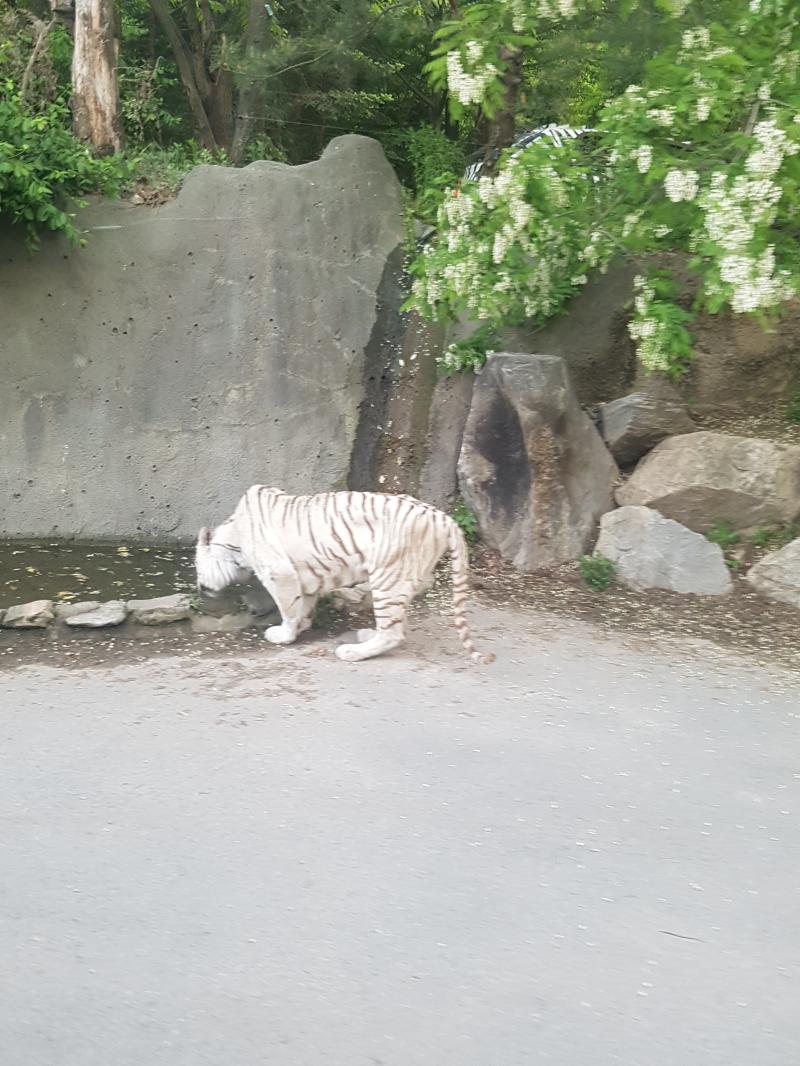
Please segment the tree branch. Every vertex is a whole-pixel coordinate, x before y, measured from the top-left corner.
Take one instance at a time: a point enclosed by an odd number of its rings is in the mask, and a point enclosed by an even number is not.
[[[32,19],[37,35],[35,43],[27,64],[21,81],[20,92],[22,102],[26,101],[35,66],[50,31],[57,21],[55,15],[48,24],[38,19]]]

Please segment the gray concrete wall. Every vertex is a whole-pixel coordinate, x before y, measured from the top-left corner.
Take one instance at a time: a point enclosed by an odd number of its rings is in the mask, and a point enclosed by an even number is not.
[[[192,538],[199,526],[224,519],[248,484],[264,481],[295,492],[328,490],[348,483],[368,381],[389,360],[399,318],[402,224],[401,189],[379,145],[368,138],[349,136],[332,141],[319,161],[297,167],[261,162],[240,170],[201,166],[190,174],[176,200],[157,209],[102,203],[86,208],[79,220],[90,231],[86,248],[70,249],[59,239],[44,240],[40,252],[28,253],[18,233],[0,232],[0,535],[153,538]],[[371,444],[362,432],[358,445],[362,464]]]

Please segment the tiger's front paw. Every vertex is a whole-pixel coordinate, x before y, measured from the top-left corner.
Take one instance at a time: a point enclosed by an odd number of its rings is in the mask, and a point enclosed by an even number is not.
[[[264,634],[265,639],[274,644],[281,645],[290,644],[294,642],[296,638],[296,633],[294,628],[283,625],[278,626],[272,626],[267,628]]]
[[[336,647],[335,654],[340,660],[348,662],[354,662],[361,661],[365,656],[362,647],[357,644],[344,644]]]

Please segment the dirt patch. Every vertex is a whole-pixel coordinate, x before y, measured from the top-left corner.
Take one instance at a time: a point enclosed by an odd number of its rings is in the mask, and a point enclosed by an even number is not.
[[[761,665],[778,665],[800,670],[800,645],[796,639],[800,614],[797,610],[764,600],[738,575],[734,575],[734,592],[729,596],[717,599],[684,595],[655,590],[639,594],[615,583],[606,592],[596,592],[588,588],[581,578],[577,564],[568,564],[550,572],[523,574],[503,564],[494,553],[482,548],[473,553],[473,583],[478,597],[495,606],[512,606],[592,623],[609,632],[669,642],[709,641]],[[430,594],[442,610],[449,609],[449,589],[442,576]]]

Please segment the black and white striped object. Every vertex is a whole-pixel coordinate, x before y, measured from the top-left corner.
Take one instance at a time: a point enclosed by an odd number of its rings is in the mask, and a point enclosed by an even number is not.
[[[530,145],[544,139],[550,140],[554,146],[561,147],[565,141],[576,139],[586,134],[594,131],[585,127],[574,128],[566,125],[549,124],[526,132],[517,137],[511,147],[515,149],[514,155]],[[480,177],[485,165],[485,161],[482,157],[480,160],[470,163],[464,172],[463,181],[473,181]]]

